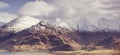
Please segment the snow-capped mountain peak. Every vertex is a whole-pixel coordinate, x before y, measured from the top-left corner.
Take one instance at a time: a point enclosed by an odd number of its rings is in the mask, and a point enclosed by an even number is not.
[[[11,31],[18,32],[31,27],[33,25],[35,25],[41,21],[33,17],[27,16],[22,16],[20,17],[19,17],[6,24],[3,26],[2,26],[4,30],[9,31]]]

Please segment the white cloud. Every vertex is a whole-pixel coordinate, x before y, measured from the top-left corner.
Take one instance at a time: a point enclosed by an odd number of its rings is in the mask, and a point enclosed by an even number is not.
[[[74,24],[72,25],[77,24],[76,20],[77,22],[80,18],[81,19],[85,17],[90,19],[88,20],[95,20],[101,18],[99,17],[104,15],[98,11],[101,11],[101,9],[99,9],[101,5],[99,0],[91,0],[93,1],[89,0],[50,0],[52,1],[47,0],[48,2],[49,3],[53,5],[57,8],[58,8],[57,11],[56,11],[49,15],[50,16],[46,18],[50,19],[51,17],[51,19],[62,18],[64,18],[62,19],[70,24]]]
[[[19,14],[23,15],[38,16],[45,16],[45,18],[52,20],[52,21],[58,18],[63,18],[61,19],[68,23],[72,25],[69,26],[76,26],[74,25],[79,24],[81,27],[83,24],[83,28],[86,28],[84,27],[89,26],[90,28],[88,29],[93,28],[92,25],[98,25],[97,23],[100,19],[104,17],[105,19],[110,20],[109,23],[110,26],[116,26],[110,23],[113,23],[110,21],[114,20],[113,22],[115,23],[115,19],[116,21],[118,17],[119,19],[120,15],[120,0],[45,0],[45,2],[43,1],[28,2],[22,7],[21,8],[18,12]],[[120,23],[118,21],[116,22]],[[85,24],[86,26],[84,26]],[[116,27],[118,27],[117,25]]]
[[[10,5],[4,2],[1,2],[0,0],[0,8],[6,8],[10,6]]]
[[[48,1],[50,0],[45,0],[45,3],[44,1],[40,1],[28,2],[18,10],[18,13],[22,15],[38,16],[45,16],[43,15],[48,16],[44,18],[53,19],[51,20],[58,18],[64,18],[62,19],[71,24],[75,24],[77,20],[78,20],[84,17],[89,18],[91,20],[95,20],[99,18],[101,17],[99,16],[103,16],[103,13],[98,12],[100,11],[104,11],[100,9],[99,8],[103,5],[101,5],[100,1],[101,2],[100,0],[91,0],[93,1],[89,0],[54,0]]]
[[[36,16],[48,16],[48,14],[49,14],[55,10],[55,7],[46,3],[47,2],[41,1],[36,1],[32,2],[28,2],[18,10],[18,13],[22,15]]]
[[[5,12],[0,12],[0,22],[4,22],[5,23],[9,22],[14,19],[18,17],[17,15]]]

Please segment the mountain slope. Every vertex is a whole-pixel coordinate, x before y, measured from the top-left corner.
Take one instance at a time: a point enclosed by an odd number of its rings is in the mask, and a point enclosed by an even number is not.
[[[40,20],[37,19],[29,16],[21,16],[23,17],[19,17],[6,24],[3,26],[2,27],[3,30],[8,31],[18,32],[31,27],[33,25],[37,25],[35,24],[39,23]]]
[[[29,28],[33,25],[37,25],[35,24],[39,23],[40,20],[37,19],[29,16],[23,16],[19,17],[4,25],[0,27],[0,42],[1,42],[10,38],[11,38],[10,35],[14,35],[13,34],[23,30]],[[8,36],[9,36],[9,37],[8,38]]]
[[[14,34],[10,36],[7,36],[12,38],[9,38],[0,42],[1,45],[0,49],[13,50],[28,50],[26,51],[33,50],[49,50],[53,51],[60,50],[73,50],[80,49],[80,46],[76,40],[72,38],[74,38],[78,36],[73,32],[72,32],[67,29],[61,27],[61,29],[54,28],[56,27],[54,26],[53,26],[43,21],[41,21],[36,25],[35,25],[30,28]]]

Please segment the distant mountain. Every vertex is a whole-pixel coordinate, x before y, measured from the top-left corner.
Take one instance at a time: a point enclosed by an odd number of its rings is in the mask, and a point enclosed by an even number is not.
[[[82,18],[84,19],[80,19],[78,24],[79,26],[79,30],[82,31],[92,31],[93,32],[98,30],[98,27],[90,22],[91,21],[86,18]]]
[[[98,20],[97,25],[99,27],[96,27],[100,30],[111,31],[119,31],[120,27],[120,25],[116,22],[116,18],[115,20],[105,19],[107,18],[102,18]]]
[[[94,21],[92,21],[86,18],[80,19],[78,23],[80,31],[89,31],[93,32],[98,31],[103,31],[103,30],[107,32],[112,31],[120,31],[120,23],[119,25],[120,21],[119,22],[120,19],[117,18],[113,19],[108,19],[103,17],[103,18],[98,19]]]

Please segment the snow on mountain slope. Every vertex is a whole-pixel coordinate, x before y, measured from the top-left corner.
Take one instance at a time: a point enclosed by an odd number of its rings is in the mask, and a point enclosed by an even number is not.
[[[30,28],[31,31],[31,29],[34,30],[41,31],[47,29],[48,25],[49,27],[48,22],[44,21],[40,21],[40,22]]]
[[[7,31],[11,31],[18,32],[31,27],[33,25],[35,25],[41,21],[37,19],[29,16],[21,16],[23,17],[19,17],[6,24],[3,26],[2,27],[3,29]]]
[[[55,25],[59,27],[68,28],[69,28],[69,25],[62,20],[58,18],[56,18],[56,20]]]

